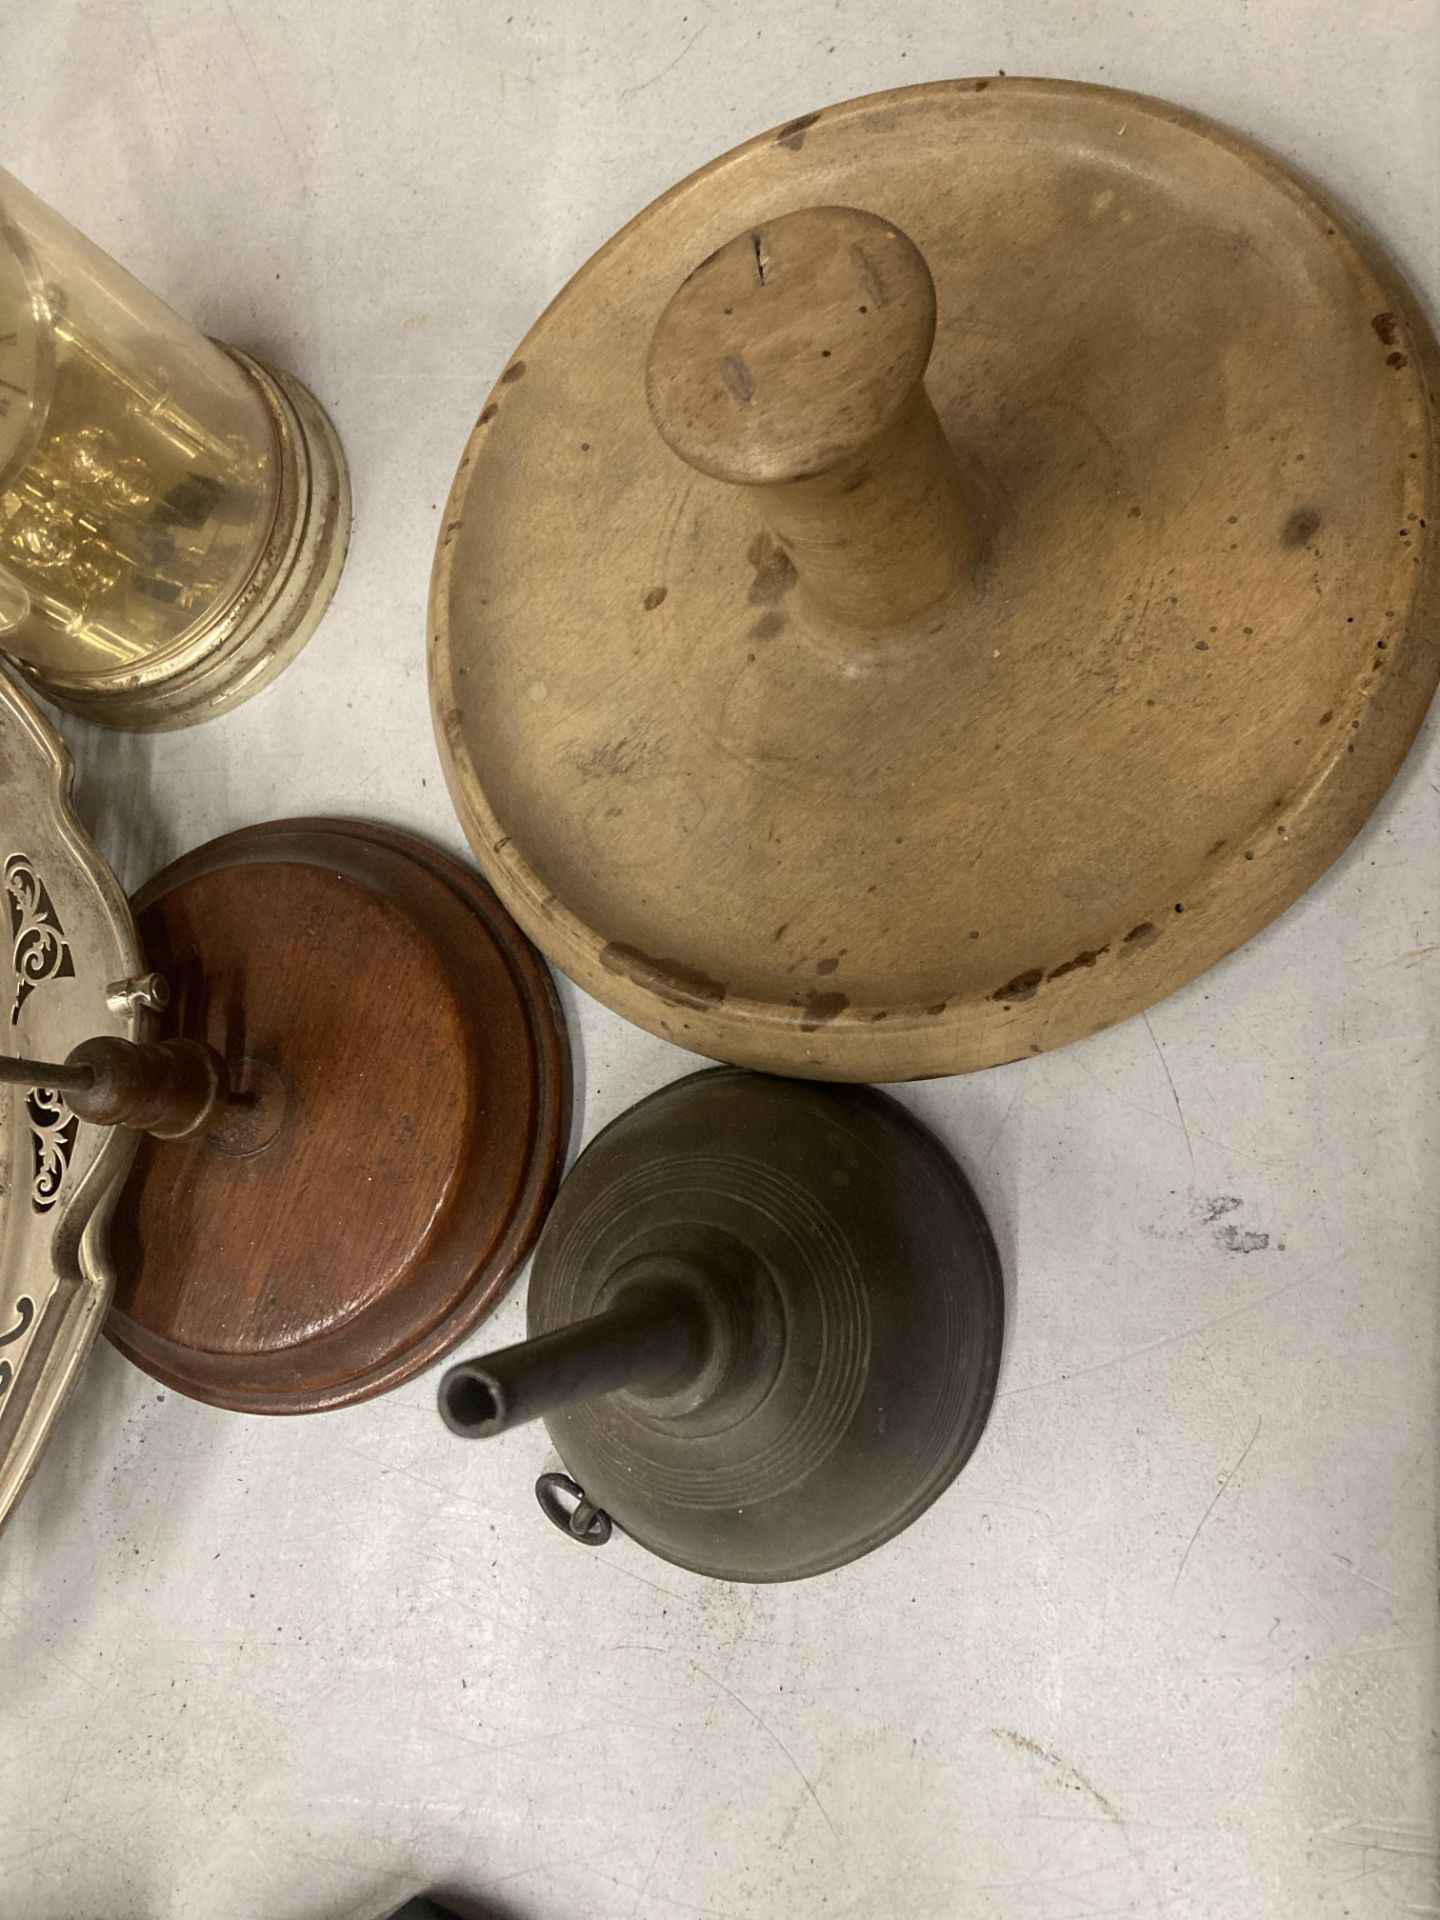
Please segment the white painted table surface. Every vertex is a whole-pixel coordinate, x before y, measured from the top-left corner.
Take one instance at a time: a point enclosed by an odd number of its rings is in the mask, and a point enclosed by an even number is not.
[[[970,1168],[1003,1245],[1012,1307],[1000,1396],[984,1442],[960,1481],[907,1536],[845,1572],[779,1590],[706,1584],[619,1542],[586,1555],[545,1525],[530,1490],[548,1447],[535,1428],[483,1448],[451,1440],[434,1412],[435,1373],[353,1411],[290,1421],[227,1416],[161,1390],[102,1344],[0,1549],[0,1917],[22,1920],[364,1920],[426,1887],[497,1920],[838,1920],[842,1915],[934,1920],[1359,1920],[1439,1914],[1436,1611],[1440,753],[1433,720],[1375,819],[1327,878],[1276,927],[1149,1016],[1032,1063],[902,1091]],[[296,371],[332,409],[353,465],[356,534],[336,604],[302,658],[268,694],[222,721],[180,736],[110,738],[64,722],[82,769],[82,804],[130,883],[214,833],[279,815],[333,811],[414,826],[459,849],[426,711],[424,597],[440,506],[484,393],[533,317],[598,244],[670,182],[749,134],[829,102],[902,82],[999,70],[1092,78],[1175,98],[1264,140],[1369,219],[1435,310],[1440,289],[1440,15],[1433,0],[1212,0],[857,3],[193,0],[18,6],[3,10],[4,162],[203,327]],[[582,1065],[585,1134],[693,1062],[566,989]],[[522,1331],[523,1285],[489,1323],[497,1342]]]

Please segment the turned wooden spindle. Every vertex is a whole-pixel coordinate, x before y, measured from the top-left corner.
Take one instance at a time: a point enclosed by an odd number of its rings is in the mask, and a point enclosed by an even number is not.
[[[813,606],[844,624],[872,629],[906,620],[941,601],[975,563],[982,533],[978,504],[922,382],[937,327],[935,287],[922,253],[892,222],[850,207],[820,206],[780,216],[742,232],[695,269],[662,312],[650,345],[646,386],[652,418],[669,447],[701,473],[754,490],[756,504]]]
[[[76,1118],[100,1125],[121,1125],[165,1139],[184,1139],[203,1132],[216,1118],[228,1097],[224,1063],[211,1046],[186,1037],[139,1044],[116,1036],[98,1036],[81,1043],[60,1063],[9,1057],[0,1058],[0,1083],[28,1086],[62,1094]]]

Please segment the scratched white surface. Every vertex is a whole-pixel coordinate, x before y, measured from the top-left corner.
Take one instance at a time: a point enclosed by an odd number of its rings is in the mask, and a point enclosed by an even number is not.
[[[1371,826],[1323,883],[1266,936],[1147,1018],[1023,1066],[906,1091],[974,1174],[1007,1255],[1013,1307],[1000,1401],[971,1469],[908,1536],[848,1571],[790,1589],[730,1589],[681,1575],[624,1543],[584,1556],[543,1524],[529,1492],[545,1443],[532,1429],[485,1450],[450,1441],[433,1411],[434,1376],[354,1411],[295,1422],[245,1420],[186,1403],[102,1349],[0,1549],[0,1917],[14,1920],[362,1920],[427,1887],[498,1920],[779,1920],[897,1915],[912,1920],[1364,1920],[1438,1913],[1436,1609],[1440,754],[1433,722]],[[4,162],[201,324],[302,374],[333,410],[357,489],[354,548],[336,605],[301,661],[262,700],[193,735],[106,739],[68,722],[89,811],[132,882],[187,846],[257,818],[330,809],[413,825],[458,848],[426,718],[422,613],[438,508],[484,391],[534,315],[597,244],[670,181],[748,133],[853,93],[936,76],[1002,70],[1091,77],[1175,97],[1263,138],[1369,217],[1434,307],[1440,291],[1440,18],[1433,0],[1021,4],[687,0],[678,5],[161,0],[18,6],[4,7]],[[570,992],[583,1063],[586,1132],[691,1063]],[[518,1293],[491,1323],[497,1339],[522,1327]]]

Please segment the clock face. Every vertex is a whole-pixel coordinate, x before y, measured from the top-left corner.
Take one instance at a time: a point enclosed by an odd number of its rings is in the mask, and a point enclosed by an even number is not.
[[[17,229],[0,221],[0,488],[10,481],[28,458],[40,434],[47,411],[53,379],[53,358],[44,289],[27,243]]]

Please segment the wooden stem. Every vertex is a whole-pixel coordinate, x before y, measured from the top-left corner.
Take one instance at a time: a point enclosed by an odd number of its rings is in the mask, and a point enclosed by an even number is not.
[[[785,215],[738,236],[696,269],[671,300],[656,327],[647,363],[647,394],[657,429],[680,458],[709,476],[749,488],[778,545],[787,553],[814,608],[846,626],[874,630],[909,619],[941,601],[978,559],[982,521],[975,492],[947,440],[922,382],[937,321],[934,286],[921,253],[892,223],[853,208],[819,207]]]
[[[67,1065],[91,1067],[95,1076],[92,1088],[67,1095],[69,1107],[82,1119],[104,1125],[122,1125],[166,1139],[185,1138],[203,1131],[223,1103],[227,1089],[223,1062],[213,1048],[201,1042],[183,1038],[136,1044],[117,1037],[98,1037],[81,1044],[68,1056]]]
[[[932,607],[950,592],[965,562],[973,558],[971,534],[976,527],[960,472],[929,398],[920,385],[903,415],[859,452],[825,473],[756,489],[761,510],[778,545],[788,553],[808,594],[843,623],[873,628],[891,625]]]
[[[211,1122],[226,1098],[224,1063],[211,1047],[195,1040],[176,1039],[144,1044],[102,1035],[79,1044],[62,1064],[22,1058],[0,1058],[0,1083],[27,1085],[62,1094],[75,1117],[99,1125],[123,1125],[167,1139],[181,1139],[201,1131]]]

